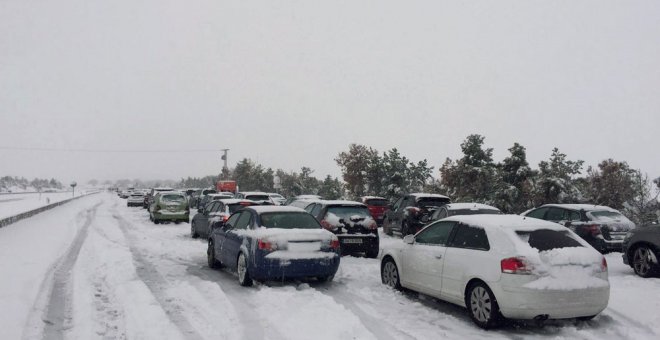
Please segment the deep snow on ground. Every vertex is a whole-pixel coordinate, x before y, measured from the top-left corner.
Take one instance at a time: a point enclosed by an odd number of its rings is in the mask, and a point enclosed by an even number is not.
[[[395,291],[380,284],[378,259],[344,257],[335,280],[329,283],[271,282],[248,288],[239,287],[235,273],[225,270],[211,270],[206,265],[206,241],[190,239],[189,224],[152,225],[145,210],[125,207],[125,201],[111,194],[101,194],[84,198],[0,230],[0,339],[34,338],[223,339],[427,339],[435,338],[466,339],[486,338],[601,339],[652,339],[660,336],[660,304],[655,297],[660,291],[660,279],[640,279],[623,263],[619,253],[607,255],[612,286],[610,307],[591,322],[551,321],[541,328],[527,323],[511,323],[496,331],[484,331],[474,326],[463,309],[416,293]],[[402,240],[383,236],[382,246]]]
[[[10,194],[0,195],[0,219],[8,217],[32,210],[44,206],[74,197],[71,192],[59,192],[57,193],[32,193]],[[76,192],[76,196],[82,195],[82,192]]]

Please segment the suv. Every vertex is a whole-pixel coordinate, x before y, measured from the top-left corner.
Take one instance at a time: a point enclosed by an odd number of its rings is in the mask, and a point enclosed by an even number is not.
[[[380,197],[368,196],[364,196],[360,198],[360,202],[364,203],[368,208],[372,216],[378,225],[381,226],[384,220],[386,212],[389,210],[390,203],[387,199]]]
[[[185,223],[189,222],[189,216],[190,212],[186,196],[184,193],[176,192],[160,192],[153,197],[154,201],[150,209],[150,220],[157,224],[166,221],[172,221],[176,223],[184,222]]]
[[[333,233],[338,237],[342,254],[365,253],[366,257],[373,258],[377,257],[379,250],[379,236],[376,222],[371,216],[367,206],[359,202],[345,201],[311,201],[304,209],[314,216],[325,229]]]
[[[629,220],[618,211],[609,207],[605,206],[582,204],[547,204],[537,208],[526,212],[522,214],[523,216],[541,219],[558,223],[565,226],[573,231],[602,253],[613,251],[622,251],[623,247],[623,241],[626,235],[630,230],[635,228],[635,224]]]
[[[624,263],[632,267],[637,275],[645,278],[660,274],[660,266],[659,262],[660,254],[660,225],[655,224],[636,228],[630,231],[624,239],[623,246],[623,259]]]
[[[386,214],[383,224],[383,231],[390,236],[396,233],[404,236],[414,234],[421,230],[428,221],[432,214],[440,207],[450,203],[449,197],[443,195],[424,193],[412,193],[404,196],[398,199]]]

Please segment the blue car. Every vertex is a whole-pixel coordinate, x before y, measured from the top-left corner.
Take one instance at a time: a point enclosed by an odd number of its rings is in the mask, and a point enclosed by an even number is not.
[[[207,258],[209,267],[214,268],[225,267],[237,271],[239,283],[243,286],[251,286],[254,280],[258,281],[292,279],[315,278],[321,281],[329,281],[333,279],[340,262],[340,248],[338,238],[332,233],[324,229],[314,217],[300,208],[285,206],[251,206],[240,210],[231,215],[227,221],[214,223],[208,241]]]

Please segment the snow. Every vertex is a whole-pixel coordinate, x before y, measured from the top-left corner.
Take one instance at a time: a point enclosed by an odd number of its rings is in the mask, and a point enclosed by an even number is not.
[[[495,207],[490,206],[488,205],[477,203],[451,203],[444,206],[449,210],[500,210]]]
[[[260,214],[263,213],[284,212],[304,212],[306,211],[300,208],[289,206],[250,206],[250,209],[252,209],[255,211]]]
[[[560,207],[573,210],[582,210],[589,211],[600,210],[618,212],[618,211],[612,208],[605,206],[586,204],[546,204],[542,206],[545,207]]]
[[[354,201],[342,200],[322,200],[318,202],[320,202],[325,205],[340,205],[355,206],[366,207],[366,205],[362,203]]]
[[[653,298],[660,289],[660,278],[643,279],[635,276],[631,268],[623,264],[620,253],[607,254],[611,290],[609,307],[590,322],[549,321],[541,328],[525,323],[511,323],[498,330],[484,331],[473,325],[464,309],[417,293],[396,291],[380,283],[380,260],[345,256],[333,281],[328,283],[271,282],[250,288],[239,287],[235,273],[228,270],[211,270],[206,265],[206,241],[190,239],[188,224],[151,224],[144,209],[126,207],[124,201],[111,194],[99,194],[80,199],[0,230],[0,339],[43,338],[44,312],[64,307],[47,305],[53,285],[52,268],[63,260],[80,231],[87,228],[87,233],[69,276],[70,289],[65,300],[70,308],[59,309],[65,321],[64,337],[74,339],[117,338],[140,339],[334,339],[493,339],[655,339],[660,337],[660,300]],[[381,247],[403,245],[401,239],[381,234]],[[571,261],[580,254],[565,254]]]
[[[449,199],[449,197],[442,195],[438,194],[420,193],[411,193],[410,195],[415,197],[416,199],[423,198],[431,197],[436,198],[442,198]]]
[[[555,223],[533,218],[528,218],[517,215],[460,215],[447,218],[447,220],[457,221],[476,227],[487,229],[511,229],[521,231],[528,231],[540,229],[546,229],[562,231],[567,230],[567,228]]]
[[[54,203],[69,199],[73,197],[72,192],[60,192],[56,193],[29,193],[5,195],[0,195],[0,219],[6,218],[12,216],[48,205]],[[76,191],[75,195],[78,196],[83,195],[85,191]]]

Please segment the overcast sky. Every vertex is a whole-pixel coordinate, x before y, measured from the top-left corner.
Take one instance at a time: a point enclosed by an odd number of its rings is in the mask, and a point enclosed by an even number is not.
[[[606,158],[626,161],[655,177],[660,174],[660,1],[569,1],[285,1],[75,0],[46,1],[0,0],[0,174],[73,180],[134,178],[149,179],[174,179],[219,173],[221,167],[220,152],[160,152],[144,153],[10,150],[6,147],[43,148],[62,150],[208,150],[229,148],[230,165],[246,156],[268,167],[296,170],[305,165],[315,169],[317,176],[341,174],[333,159],[351,143],[362,143],[383,151],[395,147],[412,160],[428,159],[437,169],[447,157],[460,158],[460,142],[471,133],[485,134],[487,146],[495,148],[495,159],[501,161],[514,141],[526,146],[531,164],[547,158],[555,145],[571,159],[582,159],[591,166]]]

